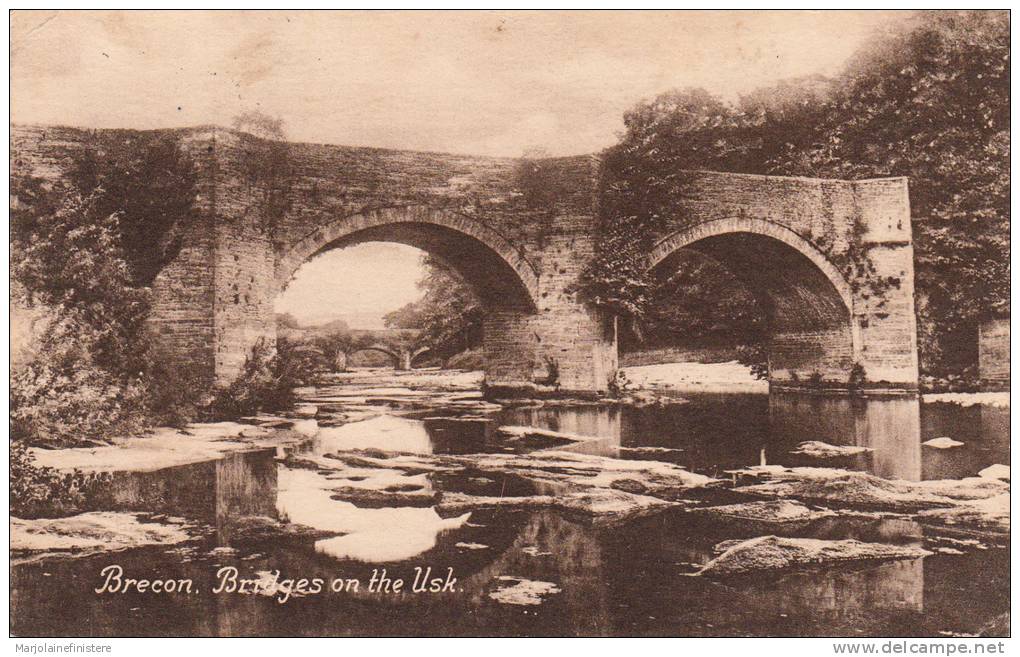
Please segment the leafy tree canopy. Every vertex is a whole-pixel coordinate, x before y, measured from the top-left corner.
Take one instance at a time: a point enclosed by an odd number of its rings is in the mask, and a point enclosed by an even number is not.
[[[445,358],[477,346],[481,345],[483,309],[474,292],[458,273],[447,265],[429,255],[424,255],[422,261],[426,273],[417,285],[423,292],[422,298],[386,315],[384,321],[387,327],[394,328],[419,329],[418,344],[431,346],[433,355]]]

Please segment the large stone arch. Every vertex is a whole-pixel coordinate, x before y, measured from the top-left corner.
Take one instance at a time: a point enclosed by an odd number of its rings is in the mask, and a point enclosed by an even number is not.
[[[853,307],[853,296],[851,288],[837,268],[816,248],[808,241],[790,229],[767,220],[742,218],[729,218],[703,222],[689,228],[674,232],[657,242],[650,252],[648,259],[649,267],[654,268],[676,251],[706,238],[727,234],[748,233],[770,237],[784,243],[796,250],[810,260],[830,281],[850,312]]]
[[[721,264],[745,284],[762,306],[769,320],[769,355],[770,383],[782,385],[801,385],[812,381],[817,384],[846,385],[860,357],[860,332],[854,323],[854,295],[852,287],[831,261],[806,239],[787,227],[762,219],[728,218],[703,222],[667,235],[654,245],[648,257],[649,269],[665,266],[683,250],[694,250]]]
[[[276,274],[278,289],[284,289],[303,262],[324,251],[365,241],[391,241],[411,245],[431,253],[457,270],[475,289],[483,300],[492,305],[535,311],[539,290],[539,270],[498,231],[475,219],[452,211],[421,206],[401,206],[375,209],[337,218],[321,225],[291,245],[286,245],[277,257]]]

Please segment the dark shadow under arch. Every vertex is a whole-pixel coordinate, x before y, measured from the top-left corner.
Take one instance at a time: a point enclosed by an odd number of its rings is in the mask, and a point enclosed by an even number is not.
[[[719,263],[734,275],[754,296],[768,318],[770,381],[780,383],[832,382],[845,384],[856,361],[856,339],[852,319],[852,296],[849,286],[831,263],[806,240],[786,229],[769,222],[746,220],[722,220],[703,224],[668,236],[653,249],[650,264],[653,269],[670,267],[683,250],[693,250]]]

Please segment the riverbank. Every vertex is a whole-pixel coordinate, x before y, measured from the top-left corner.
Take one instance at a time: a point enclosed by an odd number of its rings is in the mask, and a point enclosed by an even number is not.
[[[648,626],[663,632],[710,623],[705,632],[757,633],[753,623],[721,613],[750,600],[817,600],[826,586],[852,592],[835,603],[849,619],[861,603],[881,631],[892,632],[903,615],[936,631],[975,633],[1002,609],[996,605],[965,620],[938,614],[939,586],[920,609],[902,607],[930,578],[996,572],[1009,530],[1008,435],[982,435],[976,417],[1000,417],[1002,409],[933,402],[924,431],[953,438],[956,446],[941,450],[921,444],[936,434],[921,432],[917,418],[922,401],[770,396],[756,392],[673,393],[660,366],[656,376],[635,377],[668,403],[643,404],[524,400],[496,403],[483,399],[478,372],[357,370],[297,391],[299,402],[292,412],[156,432],[103,447],[37,451],[41,462],[66,472],[74,468],[110,474],[104,506],[65,518],[11,521],[12,547],[21,605],[13,623],[45,623],[48,602],[40,593],[51,576],[88,586],[111,558],[130,576],[155,580],[181,571],[203,592],[210,573],[227,566],[256,581],[268,581],[276,570],[299,576],[336,573],[355,580],[382,566],[393,574],[423,563],[442,571],[452,567],[465,591],[449,599],[460,618],[485,618],[502,627],[517,607],[539,612],[522,620],[523,632],[541,632],[544,617],[571,625],[560,605],[574,595],[597,600],[586,586],[617,588],[627,606],[602,612],[627,623],[645,601],[657,610],[681,607],[699,615],[695,625],[676,617]],[[188,596],[196,608],[238,611],[232,630],[258,634],[262,605],[281,605],[272,595],[246,602],[204,594]],[[104,601],[85,588],[68,592],[75,607],[60,623],[111,614],[114,627],[133,627],[133,612],[98,606]],[[392,612],[390,601],[360,594],[358,603],[373,612],[361,620],[337,616],[337,628],[375,627]],[[807,634],[846,630],[812,623],[818,604],[785,604],[784,611]],[[342,600],[296,596],[286,602],[309,611],[300,618],[334,618]],[[636,591],[612,575],[628,572],[634,558],[655,578]],[[129,604],[155,614],[158,604],[135,596]],[[181,622],[200,623],[203,611],[180,616]],[[774,595],[761,597],[762,587],[780,587]],[[712,582],[726,581],[723,595]]]

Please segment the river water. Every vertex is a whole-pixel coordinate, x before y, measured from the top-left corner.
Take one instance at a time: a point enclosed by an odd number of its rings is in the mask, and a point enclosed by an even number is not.
[[[888,479],[920,480],[969,478],[988,465],[1009,463],[1008,409],[921,402],[916,398],[863,399],[765,395],[684,395],[684,403],[644,406],[569,406],[495,407],[480,402],[472,391],[440,392],[376,383],[319,387],[301,391],[317,412],[319,432],[287,458],[280,450],[260,449],[231,454],[219,461],[116,476],[114,485],[146,508],[186,517],[203,529],[195,540],[172,546],[151,546],[84,556],[49,555],[19,561],[12,568],[11,632],[16,635],[149,635],[304,636],[388,635],[941,636],[991,632],[1008,625],[1010,564],[1007,540],[967,537],[894,515],[837,515],[780,529],[739,522],[719,522],[682,506],[611,522],[554,508],[496,506],[444,512],[434,501],[448,493],[509,498],[558,493],[540,480],[467,468],[438,470],[347,468],[342,477],[327,466],[327,455],[389,453],[425,456],[535,452],[507,439],[497,426],[526,426],[593,438],[556,449],[615,459],[669,462],[724,481],[734,469],[763,464],[824,466],[866,471]],[[927,547],[931,556],[756,572],[723,578],[692,576],[721,542],[767,533]],[[360,589],[290,596],[212,593],[222,567],[235,567],[239,576],[358,580]],[[193,594],[95,594],[104,568],[114,563],[135,578],[194,580]],[[365,590],[373,572],[413,583],[416,568],[432,568],[429,578],[457,577],[454,591],[381,593]],[[867,447],[869,452],[820,460],[789,453],[806,440]],[[692,492],[693,504],[728,503],[726,489]],[[964,444],[948,450],[921,445],[944,435]],[[286,532],[253,516],[289,521]]]

